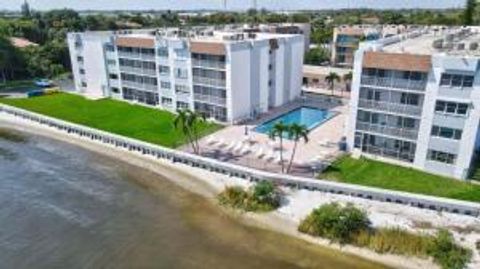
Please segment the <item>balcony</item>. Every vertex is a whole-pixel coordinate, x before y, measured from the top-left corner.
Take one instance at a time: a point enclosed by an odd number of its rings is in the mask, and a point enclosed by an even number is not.
[[[150,61],[155,61],[155,56],[154,54],[150,54],[136,53],[128,52],[118,51],[118,56],[120,57],[132,59],[138,59]]]
[[[373,124],[362,122],[358,122],[357,120],[356,129],[359,130],[374,133],[382,134],[387,135],[414,140],[416,140],[418,135],[418,131],[414,129],[409,129],[397,127],[386,126],[386,125]]]
[[[426,80],[414,80],[395,78],[386,77],[370,76],[363,75],[361,78],[361,85],[377,86],[389,88],[394,88],[411,90],[420,91],[424,91],[426,86],[427,82]]]
[[[226,80],[224,79],[212,78],[195,76],[193,78],[193,83],[196,84],[200,84],[210,86],[226,88]]]
[[[119,67],[121,72],[138,74],[141,75],[145,75],[156,76],[156,71],[155,69],[151,69],[134,67],[124,66],[120,65],[120,67]]]
[[[122,86],[142,90],[153,91],[157,92],[158,90],[157,86],[155,85],[147,84],[136,82],[122,80]]]
[[[202,60],[196,59],[192,59],[192,66],[195,67],[218,69],[220,69],[224,70],[225,68],[225,62],[220,61]]]
[[[380,111],[383,111],[392,113],[410,115],[419,117],[422,113],[422,107],[418,106],[401,104],[397,103],[388,102],[384,102],[372,100],[363,99],[359,99],[358,107],[363,108]]]
[[[216,105],[225,106],[226,104],[226,98],[213,96],[209,95],[197,94],[195,92],[194,97],[194,101],[195,101],[212,104]]]
[[[400,150],[374,146],[370,145],[363,145],[362,147],[362,151],[366,153],[377,155],[385,157],[397,159],[403,161],[409,162],[413,162],[415,157],[415,154],[411,152],[400,151]]]
[[[471,87],[450,87],[440,86],[438,90],[438,95],[443,97],[457,98],[470,99],[473,88]]]

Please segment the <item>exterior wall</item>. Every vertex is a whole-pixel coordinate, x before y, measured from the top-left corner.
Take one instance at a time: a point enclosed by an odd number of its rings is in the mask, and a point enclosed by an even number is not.
[[[301,49],[306,40],[299,39],[289,43],[289,46],[291,46],[291,56],[290,65],[287,66],[286,71],[286,75],[290,77],[290,81],[288,101],[291,101],[297,98],[301,95],[302,76],[303,70],[302,72],[303,66],[304,53]]]
[[[227,103],[228,101],[227,110],[229,115],[229,121],[231,122],[250,117],[251,107],[251,93],[250,89],[252,77],[250,70],[252,69],[250,58],[251,51],[243,46],[239,48],[231,48],[229,58],[230,64],[227,70]]]
[[[100,35],[86,35],[80,34],[78,35],[69,35],[68,42],[70,51],[75,53],[71,53],[72,72],[74,76],[75,86],[78,92],[80,92],[90,98],[99,98],[104,97],[107,93],[108,87],[106,65],[105,60],[104,42],[108,41],[108,36]],[[81,48],[75,48],[75,41],[81,41]],[[78,61],[77,56],[83,57],[83,63]],[[80,69],[84,70],[86,74],[80,74]],[[81,85],[86,82],[86,87]]]

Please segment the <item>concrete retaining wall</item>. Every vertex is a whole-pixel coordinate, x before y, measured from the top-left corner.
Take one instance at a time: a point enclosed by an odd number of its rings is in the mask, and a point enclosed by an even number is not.
[[[148,155],[181,163],[219,173],[237,177],[256,182],[266,180],[271,181],[277,184],[294,188],[312,190],[342,195],[346,195],[389,203],[394,203],[433,210],[442,211],[480,217],[480,203],[471,202],[400,192],[349,184],[272,173],[223,162],[160,146],[121,136],[76,124],[71,123],[10,106],[0,104],[0,113],[4,113],[32,121],[69,134],[73,136],[78,136],[109,145],[122,148],[140,154]]]

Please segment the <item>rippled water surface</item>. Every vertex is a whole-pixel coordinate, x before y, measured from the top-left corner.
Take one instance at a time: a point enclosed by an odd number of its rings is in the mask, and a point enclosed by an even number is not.
[[[296,239],[243,225],[220,211],[207,200],[187,192],[164,179],[145,171],[61,142],[35,136],[29,136],[0,129],[0,268],[173,268],[382,268],[378,265],[312,245]]]

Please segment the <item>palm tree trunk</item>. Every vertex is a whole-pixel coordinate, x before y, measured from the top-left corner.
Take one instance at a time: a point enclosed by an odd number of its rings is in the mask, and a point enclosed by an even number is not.
[[[287,170],[287,174],[290,173],[294,158],[296,151],[298,140],[296,139],[294,143],[294,147],[293,147],[291,156]]]
[[[194,142],[196,146],[196,153],[199,154],[200,152],[200,146],[198,140],[199,140],[197,128],[195,127],[194,126],[193,132],[193,136]]]
[[[282,139],[283,134],[281,134],[280,137],[280,159],[282,171],[282,173],[284,173],[284,169],[283,154],[283,137]]]

